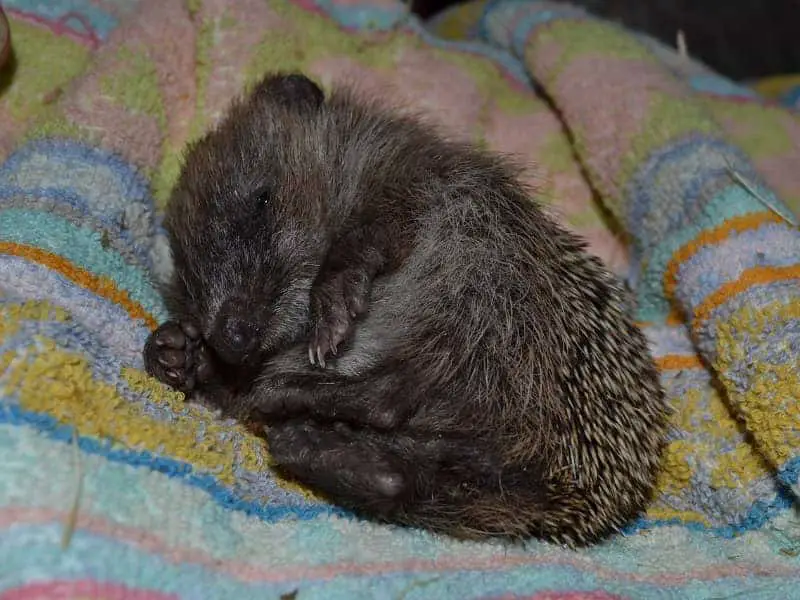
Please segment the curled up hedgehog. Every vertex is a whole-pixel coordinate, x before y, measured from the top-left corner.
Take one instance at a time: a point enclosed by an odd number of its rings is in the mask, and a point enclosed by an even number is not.
[[[258,424],[279,471],[364,517],[466,538],[542,538],[574,546],[593,543],[619,529],[643,510],[653,488],[665,436],[667,408],[656,367],[642,332],[634,325],[625,286],[585,249],[585,244],[545,215],[509,160],[464,143],[449,140],[417,117],[403,116],[340,88],[327,95],[303,74],[270,74],[231,107],[224,120],[188,149],[183,169],[167,208],[166,220],[175,272],[164,293],[171,316],[147,341],[143,356],[150,375],[244,422]]]

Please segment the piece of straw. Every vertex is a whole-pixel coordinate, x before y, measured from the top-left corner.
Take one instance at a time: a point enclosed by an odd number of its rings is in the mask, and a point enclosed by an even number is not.
[[[75,492],[71,509],[67,517],[61,539],[61,546],[62,550],[66,550],[70,544],[76,528],[83,487],[83,475],[81,457],[78,441],[77,429],[73,427],[72,434],[73,456],[74,456],[76,471],[76,483]]]
[[[683,58],[686,59],[688,58],[688,51],[684,33],[682,30],[678,30],[676,38],[676,45],[678,54]]]
[[[405,600],[408,595],[413,591],[429,586],[441,580],[443,576],[437,576],[424,580],[416,580],[412,581],[403,588],[396,600]]]
[[[760,202],[785,221],[794,227],[798,226],[796,221],[792,218],[782,213],[779,209],[760,194],[758,192],[739,172],[735,170],[726,157],[724,157],[727,169],[732,178],[749,193]]]

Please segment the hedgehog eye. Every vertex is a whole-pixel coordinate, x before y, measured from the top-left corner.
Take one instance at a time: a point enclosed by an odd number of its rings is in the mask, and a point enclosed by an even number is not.
[[[265,204],[269,202],[272,198],[273,194],[272,186],[265,184],[256,188],[249,196],[250,202],[254,204]]]

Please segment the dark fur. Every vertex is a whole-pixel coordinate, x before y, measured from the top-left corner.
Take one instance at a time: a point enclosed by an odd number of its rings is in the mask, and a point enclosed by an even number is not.
[[[625,289],[579,241],[543,214],[507,160],[445,139],[416,119],[400,117],[338,90],[327,98],[304,76],[271,75],[233,107],[224,121],[191,148],[166,213],[176,271],[167,295],[174,320],[164,324],[149,340],[144,354],[149,373],[242,419],[266,424],[266,439],[278,469],[361,514],[460,536],[542,537],[572,544],[590,543],[617,529],[643,509],[655,477],[665,429],[665,403],[647,343],[628,315]]]

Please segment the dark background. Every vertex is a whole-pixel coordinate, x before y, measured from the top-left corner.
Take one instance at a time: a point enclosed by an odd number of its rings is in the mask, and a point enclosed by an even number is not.
[[[800,73],[800,0],[644,0],[571,0],[572,4],[579,5],[596,15],[620,22],[628,27],[651,35],[674,47],[678,30],[683,30],[689,54],[722,74],[736,80],[756,78],[779,74]],[[425,19],[450,5],[461,3],[466,0],[411,0],[412,11]]]

